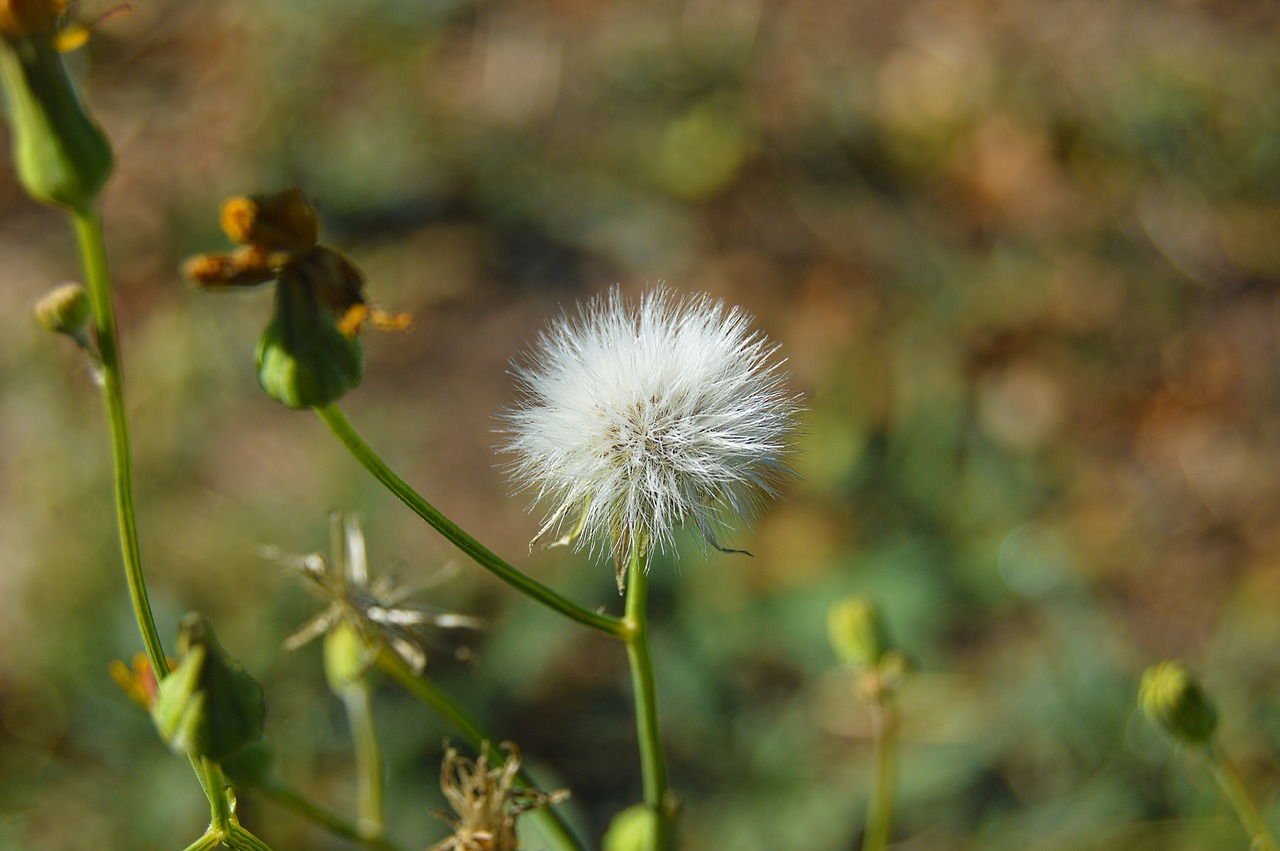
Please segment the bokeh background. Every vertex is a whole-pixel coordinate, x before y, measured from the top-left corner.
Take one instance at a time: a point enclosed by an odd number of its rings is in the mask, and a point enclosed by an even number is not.
[[[867,715],[824,638],[827,606],[850,592],[874,595],[917,672],[905,689],[898,849],[1231,849],[1247,841],[1192,753],[1175,754],[1134,715],[1135,683],[1146,664],[1183,657],[1219,702],[1223,743],[1277,825],[1280,631],[1280,21],[1265,0],[911,0],[899,4],[826,0],[310,0],[144,0],[70,59],[120,158],[104,206],[128,372],[143,553],[163,635],[191,608],[211,616],[225,645],[264,685],[281,774],[317,800],[350,813],[352,784],[344,716],[324,687],[317,645],[286,655],[280,643],[319,606],[259,550],[325,551],[332,508],[364,515],[373,569],[433,584],[423,602],[490,618],[487,634],[435,636],[429,672],[501,735],[518,742],[545,785],[573,789],[569,812],[592,842],[640,792],[624,655],[618,645],[561,622],[469,564],[370,480],[314,417],[276,406],[255,388],[251,354],[270,310],[270,293],[198,294],[176,272],[188,254],[225,248],[216,217],[224,196],[299,185],[321,205],[328,239],[365,268],[375,301],[416,316],[415,332],[367,336],[367,378],[342,404],[365,437],[440,509],[531,573],[591,606],[619,607],[611,569],[577,553],[525,549],[539,524],[504,480],[494,415],[513,398],[509,363],[552,315],[616,283],[632,295],[658,283],[739,303],[778,344],[806,407],[794,465],[803,476],[736,545],[756,555],[705,558],[690,535],[681,555],[655,564],[654,638],[673,783],[683,796],[682,846],[691,849],[855,849],[870,779]],[[27,319],[44,289],[79,273],[63,218],[24,199],[6,166],[0,196],[0,848],[177,848],[199,835],[208,812],[194,780],[107,676],[108,663],[138,650],[114,537],[107,446],[98,399],[77,353]],[[414,848],[439,840],[437,771],[446,725],[387,683],[379,688],[393,836]],[[349,847],[247,792],[240,816],[277,849]]]

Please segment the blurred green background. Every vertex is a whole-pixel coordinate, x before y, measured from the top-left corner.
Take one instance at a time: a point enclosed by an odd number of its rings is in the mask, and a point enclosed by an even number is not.
[[[270,310],[270,293],[197,294],[176,273],[184,256],[226,247],[216,220],[224,196],[299,185],[321,205],[328,239],[363,266],[378,304],[415,315],[415,333],[367,335],[367,380],[342,403],[356,426],[427,498],[493,548],[585,604],[619,608],[611,567],[562,550],[525,552],[539,524],[503,479],[494,415],[513,398],[509,364],[551,315],[617,282],[630,294],[659,282],[745,306],[780,347],[807,409],[794,463],[804,478],[733,543],[756,556],[705,558],[689,535],[682,556],[655,564],[654,638],[673,783],[684,799],[683,848],[855,849],[871,776],[867,718],[824,638],[825,609],[847,593],[873,594],[918,671],[905,690],[898,849],[1243,849],[1248,842],[1192,754],[1176,755],[1133,714],[1140,670],[1166,656],[1183,657],[1219,702],[1222,740],[1277,825],[1280,651],[1280,12],[1265,0],[912,0],[908,2],[320,0],[145,0],[70,58],[119,154],[104,204],[135,437],[142,547],[163,636],[192,608],[211,616],[225,645],[264,684],[281,773],[317,800],[350,813],[352,781],[344,716],[324,687],[317,645],[286,655],[280,643],[319,606],[259,550],[324,551],[331,508],[364,515],[373,569],[414,582],[458,570],[421,597],[432,606],[489,617],[488,634],[436,637],[429,672],[522,750],[546,786],[573,789],[569,812],[592,841],[641,792],[622,647],[561,622],[461,559],[348,458],[316,418],[276,406],[255,388],[251,354]],[[65,221],[23,198],[8,171],[0,182],[0,542],[0,849],[180,848],[202,831],[208,810],[184,760],[171,756],[105,672],[140,647],[119,568],[100,403],[77,353],[27,319],[36,297],[80,268]],[[445,724],[387,683],[379,691],[394,837],[421,848],[444,836],[437,780]],[[248,793],[240,817],[276,849],[349,847]]]

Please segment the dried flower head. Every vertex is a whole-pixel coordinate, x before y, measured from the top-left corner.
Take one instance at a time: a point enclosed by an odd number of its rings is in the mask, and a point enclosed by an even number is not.
[[[781,482],[794,474],[784,461],[795,426],[796,400],[786,391],[774,344],[752,329],[750,315],[705,296],[678,298],[661,289],[645,294],[637,304],[628,303],[616,289],[581,306],[576,316],[559,318],[539,339],[525,367],[516,368],[522,397],[517,407],[504,414],[509,427],[505,448],[518,456],[511,468],[513,479],[552,507],[535,542],[554,532],[568,532],[555,543],[587,542],[591,548],[608,549],[615,560],[620,592],[631,556],[671,547],[674,527],[690,521],[708,546],[725,552],[720,535],[738,519],[751,520]]]
[[[320,222],[317,210],[299,189],[291,189],[278,193],[230,198],[223,206],[220,223],[229,239],[240,248],[233,252],[196,255],[184,265],[185,274],[200,287],[208,289],[246,288],[276,280],[274,315],[259,344],[256,360],[259,384],[268,395],[291,408],[326,406],[360,383],[363,364],[357,333],[366,325],[387,330],[408,330],[412,323],[407,315],[387,313],[373,308],[366,299],[364,277],[354,263],[343,254],[319,242]]]
[[[523,813],[555,804],[569,797],[569,790],[563,789],[550,793],[517,785],[520,766],[520,753],[512,743],[501,745],[508,755],[503,765],[489,768],[487,756],[488,746],[486,742],[475,761],[459,755],[455,748],[447,744],[441,767],[441,788],[455,815],[437,812],[438,816],[450,825],[453,835],[431,847],[428,851],[517,851],[516,818]]]
[[[301,556],[286,556],[272,548],[265,553],[284,562],[310,591],[329,602],[328,606],[285,641],[285,650],[296,650],[341,624],[354,628],[373,653],[384,643],[415,671],[421,672],[426,666],[426,655],[419,642],[418,630],[423,627],[482,629],[485,624],[481,619],[459,614],[433,612],[403,604],[416,588],[395,585],[389,577],[383,576],[371,581],[368,574],[364,535],[356,517],[332,516],[333,540],[331,565],[318,553]]]

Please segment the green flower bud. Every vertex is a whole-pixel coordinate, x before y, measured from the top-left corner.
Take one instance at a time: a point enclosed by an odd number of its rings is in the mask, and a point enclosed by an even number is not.
[[[1139,690],[1139,704],[1151,724],[1166,731],[1178,741],[1189,744],[1200,744],[1208,741],[1216,728],[1217,718],[1216,711],[1208,698],[1179,661],[1166,661],[1145,670]]]
[[[359,685],[368,669],[371,656],[369,647],[357,628],[345,620],[340,620],[325,633],[323,649],[324,669],[329,688],[340,697],[354,685]]]
[[[854,596],[833,604],[828,613],[828,629],[829,639],[836,656],[844,665],[861,668],[875,666],[888,649],[889,641],[878,608],[868,597]]]
[[[184,617],[180,630],[179,643],[182,660],[170,675],[160,682],[157,702],[153,714],[159,732],[175,751],[183,751],[192,756],[222,761],[261,737],[265,711],[261,687],[237,662],[228,657],[219,644],[207,619],[194,613]]]
[[[70,336],[78,341],[87,339],[87,326],[91,313],[91,306],[88,294],[84,287],[76,283],[66,283],[52,290],[39,300],[35,306],[35,315],[40,324],[50,331]]]
[[[0,38],[0,82],[6,92],[16,174],[25,190],[36,200],[83,211],[94,202],[114,167],[113,154],[108,139],[83,106],[54,44],[54,32],[37,27],[6,30]]]
[[[643,851],[654,846],[654,840],[660,828],[658,815],[650,806],[643,804],[636,804],[618,813],[611,822],[602,840],[603,851]]]
[[[322,246],[298,262],[282,269],[276,289],[274,315],[259,344],[256,359],[259,384],[270,397],[294,409],[327,405],[359,384],[362,376],[362,349],[354,334],[346,334],[340,322],[347,310],[362,305],[359,274],[343,256]]]

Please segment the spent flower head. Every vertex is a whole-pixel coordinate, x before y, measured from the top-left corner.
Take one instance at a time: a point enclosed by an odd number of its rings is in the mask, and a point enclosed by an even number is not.
[[[475,761],[459,755],[456,749],[446,744],[441,770],[441,789],[455,814],[437,813],[453,830],[453,834],[427,851],[517,851],[516,818],[523,813],[558,803],[570,795],[564,788],[551,793],[519,785],[520,756],[517,748],[511,743],[502,744],[508,755],[503,765],[489,767],[486,742]]]
[[[751,327],[751,316],[704,295],[680,298],[660,288],[631,303],[616,289],[556,321],[541,335],[525,365],[516,369],[522,395],[518,405],[505,413],[508,429],[504,448],[516,455],[511,476],[551,508],[535,542],[553,533],[566,533],[556,543],[577,543],[608,550],[614,559],[621,592],[631,558],[671,547],[675,526],[692,523],[708,546],[725,552],[720,538],[736,519],[751,520],[782,481],[794,475],[784,460],[795,428],[796,402],[786,389],[775,346]]]
[[[397,586],[387,575],[371,580],[368,573],[364,536],[357,517],[332,516],[333,542],[331,563],[318,553],[301,556],[286,556],[271,547],[265,552],[269,557],[278,558],[297,576],[307,589],[328,602],[328,606],[285,641],[285,650],[293,651],[332,630],[355,630],[369,653],[368,663],[384,643],[415,671],[425,670],[427,656],[420,644],[418,631],[424,627],[482,629],[485,625],[481,619],[459,614],[432,612],[404,603],[418,589],[408,586]]]
[[[220,223],[228,238],[240,248],[231,253],[202,254],[188,260],[183,270],[202,289],[244,288],[276,281],[274,314],[258,346],[256,358],[259,384],[268,395],[291,408],[328,405],[361,382],[363,360],[357,334],[365,324],[388,330],[406,330],[412,325],[407,315],[386,313],[371,307],[364,294],[364,277],[354,263],[342,253],[319,242],[320,222],[317,210],[299,189],[290,189],[278,193],[230,198],[223,206]]]

